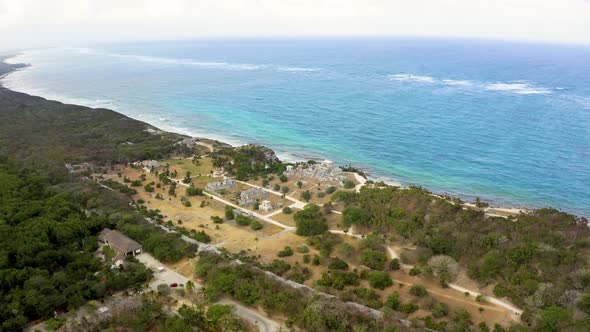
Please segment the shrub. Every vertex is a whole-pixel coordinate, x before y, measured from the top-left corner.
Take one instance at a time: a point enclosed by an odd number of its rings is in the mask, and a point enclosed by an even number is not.
[[[303,192],[302,191],[301,198],[307,202],[311,199],[312,195],[312,193],[308,190],[307,190]]]
[[[297,249],[298,252],[301,253],[307,253],[309,252],[309,248],[305,245],[300,245]]]
[[[195,233],[193,233],[192,237],[196,240],[200,242],[207,243],[211,242],[211,240],[210,236],[206,234],[203,230],[202,230]]]
[[[291,269],[291,266],[287,263],[281,260],[275,259],[272,263],[266,266],[266,269],[280,276],[282,275]]]
[[[434,273],[441,281],[441,283],[447,283],[455,280],[459,270],[459,265],[456,260],[449,256],[441,255],[437,255],[439,256],[434,256],[428,260],[428,265],[432,268]]]
[[[275,184],[273,187],[273,190],[276,191],[280,191],[281,187],[279,184]]]
[[[499,283],[494,287],[493,291],[494,295],[498,297],[503,297],[507,296],[510,292],[510,289],[508,288],[504,285],[500,283]]]
[[[231,220],[235,218],[234,208],[228,205],[226,206],[225,207],[225,217],[227,220]]]
[[[390,270],[395,271],[395,270],[399,270],[401,267],[400,262],[398,258],[395,258],[391,260],[389,266]]]
[[[440,318],[448,315],[449,311],[449,308],[447,304],[439,302],[434,305],[432,309],[432,313],[433,317],[438,318]]]
[[[325,190],[326,195],[327,194],[331,194],[335,192],[336,191],[336,187],[332,186],[331,186],[329,187]]]
[[[237,215],[236,218],[236,222],[238,225],[247,226],[251,224],[253,220],[249,218],[242,215]]]
[[[418,310],[419,308],[419,306],[415,303],[407,303],[405,304],[401,304],[400,307],[400,311],[404,312],[405,313],[410,314]]]
[[[283,181],[283,183],[288,181],[288,177],[287,176],[283,174],[283,175],[280,176],[279,179],[282,183]]]
[[[338,270],[345,270],[349,268],[348,264],[344,261],[338,258],[333,258],[330,262],[328,266],[329,269]]]
[[[413,267],[409,272],[410,276],[417,276],[421,274],[421,269],[417,267]]]
[[[395,292],[389,294],[384,304],[386,307],[396,311],[399,310],[401,303],[399,299],[399,294],[397,291],[393,291]]]
[[[585,294],[576,306],[583,312],[587,314],[590,314],[590,294]]]
[[[284,207],[282,210],[283,213],[286,214],[291,214],[293,212],[291,208],[289,207]]]
[[[66,321],[66,318],[62,317],[56,317],[50,319],[45,322],[45,327],[46,327],[48,331],[54,331],[58,329],[64,325]]]
[[[285,194],[289,192],[290,190],[288,186],[284,186],[282,187],[281,188],[281,192]]]
[[[385,264],[387,260],[385,253],[368,249],[361,251],[361,264],[366,266],[372,269],[381,271],[384,270]]]
[[[349,180],[347,180],[346,182],[345,180],[344,187],[346,189],[351,189],[355,188],[355,186],[354,182],[353,182]]]
[[[252,222],[250,226],[253,230],[259,230],[263,228],[263,226],[259,221],[256,220],[252,221]]]
[[[320,262],[320,257],[318,255],[314,255],[312,260],[312,264],[317,266],[320,265],[321,261]]]
[[[423,286],[419,285],[413,285],[410,289],[409,293],[417,297],[423,297],[427,295],[428,293],[426,289]]]
[[[279,257],[286,257],[291,256],[293,255],[293,251],[291,247],[287,246],[282,250],[277,253],[278,258]]]
[[[220,224],[224,223],[224,222],[223,218],[222,218],[218,216],[211,216],[210,218],[214,224]]]
[[[369,277],[369,282],[371,286],[371,287],[376,288],[382,290],[393,285],[393,282],[389,273],[385,272],[377,271],[378,272],[373,272]]]

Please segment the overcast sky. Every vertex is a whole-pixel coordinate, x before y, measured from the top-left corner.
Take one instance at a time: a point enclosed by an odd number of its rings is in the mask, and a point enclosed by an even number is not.
[[[142,0],[0,0],[0,48],[35,46],[74,45],[104,41],[235,37],[268,36],[272,37],[289,36],[299,37],[346,36],[426,36],[505,39],[590,44],[590,0]]]

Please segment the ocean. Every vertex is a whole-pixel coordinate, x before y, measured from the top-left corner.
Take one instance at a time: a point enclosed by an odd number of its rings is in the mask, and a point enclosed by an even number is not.
[[[372,177],[422,186],[439,193],[453,194],[468,200],[480,197],[497,205],[536,207],[550,206],[590,217],[590,51],[590,47],[489,41],[394,38],[388,39],[246,40],[211,40],[89,45],[74,47],[28,50],[9,61],[30,63],[30,67],[8,75],[2,82],[8,88],[69,103],[108,108],[167,130],[218,139],[232,144],[259,143],[275,149],[284,160],[325,158],[366,169]]]

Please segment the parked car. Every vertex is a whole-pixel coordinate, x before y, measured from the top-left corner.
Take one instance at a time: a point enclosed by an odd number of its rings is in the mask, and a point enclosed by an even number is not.
[[[172,288],[174,288],[178,286],[178,284],[176,283],[171,283],[170,286]]]

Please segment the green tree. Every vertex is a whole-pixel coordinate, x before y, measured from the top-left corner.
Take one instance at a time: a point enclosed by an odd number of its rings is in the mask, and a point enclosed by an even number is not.
[[[411,294],[417,297],[423,297],[427,295],[428,293],[427,291],[423,286],[419,285],[413,285],[410,289],[410,294]]]
[[[307,190],[301,193],[301,195],[302,199],[306,201],[306,203],[307,201],[308,203],[312,196],[312,193],[308,190]]]
[[[368,213],[364,209],[356,207],[348,207],[343,210],[342,215],[342,219],[343,223],[346,227],[350,227],[352,225],[369,225],[369,221],[370,217]]]
[[[234,208],[228,205],[226,205],[225,208],[225,218],[228,220],[233,220],[235,216],[234,212]]]
[[[369,282],[371,286],[371,287],[376,288],[382,290],[393,285],[393,282],[389,273],[380,271],[377,271],[370,274],[369,278]]]
[[[314,204],[309,204],[301,211],[299,211],[294,214],[294,218],[296,222],[296,234],[303,236],[309,236],[314,235],[321,234],[328,230],[328,226],[326,222],[325,217],[321,214],[320,207]]]
[[[539,328],[542,331],[561,331],[571,319],[571,313],[565,308],[552,305],[542,310],[541,314],[541,318]]]
[[[583,312],[590,315],[590,294],[585,294],[576,306]]]
[[[360,260],[362,264],[372,269],[381,271],[384,270],[387,259],[385,253],[368,249],[361,251],[361,258]]]
[[[390,293],[384,303],[384,306],[393,310],[399,310],[401,303],[399,298],[399,294],[397,291],[393,291],[395,292]]]

